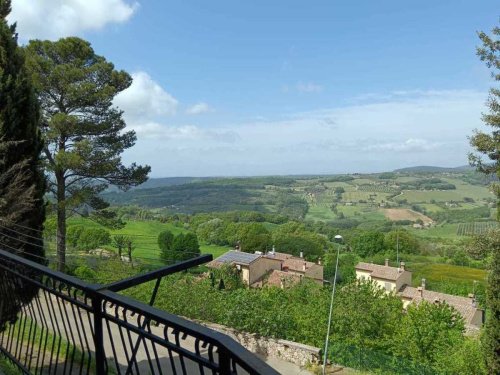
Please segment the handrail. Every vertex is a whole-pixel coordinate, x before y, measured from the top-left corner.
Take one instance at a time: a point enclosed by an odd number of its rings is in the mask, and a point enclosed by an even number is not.
[[[226,375],[238,374],[238,367],[250,374],[277,375],[276,371],[230,337],[186,319],[116,293],[127,288],[202,264],[212,259],[212,255],[205,255],[107,285],[91,284],[0,249],[0,297],[12,295],[18,312],[19,328],[14,321],[7,322],[7,331],[0,332],[0,351],[25,373],[40,371],[20,349],[24,347],[32,353],[42,349],[42,342],[36,341],[36,331],[45,341],[42,352],[35,353],[37,365],[46,359],[45,351],[50,349],[48,373],[58,373],[61,369],[61,360],[64,364],[64,370],[78,367],[83,374],[94,363],[96,374],[101,375],[109,372],[108,366],[116,366],[117,372],[121,373],[119,362],[125,359],[118,353],[125,353],[128,362],[126,374],[139,372],[139,362],[145,360],[151,370],[158,369],[158,373],[163,373],[161,367],[171,365],[172,372],[187,374],[191,371],[184,360],[192,361],[200,374],[210,373]],[[38,296],[28,303],[16,288],[26,287],[31,291],[38,290]],[[13,310],[4,310],[4,304],[0,300],[0,322],[2,313],[11,314]],[[157,352],[161,347],[168,352],[161,357]],[[181,363],[175,365],[174,356]],[[141,359],[135,356],[143,352]],[[132,341],[131,334],[138,338]],[[74,355],[78,351],[82,351],[81,355]],[[161,358],[170,360],[162,363]],[[66,347],[66,351],[61,350],[62,345]],[[79,358],[80,363],[76,363],[75,358]],[[60,353],[66,353],[60,358]]]

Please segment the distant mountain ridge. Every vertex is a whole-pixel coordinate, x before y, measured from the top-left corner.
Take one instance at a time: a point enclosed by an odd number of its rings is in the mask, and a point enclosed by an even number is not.
[[[153,178],[148,179],[145,183],[131,189],[132,190],[152,189],[157,188],[174,186],[206,181],[212,180],[238,178],[253,178],[251,177],[230,177],[215,176],[211,177],[175,177]],[[420,166],[408,167],[394,170],[393,172],[400,173],[422,173],[457,172],[473,170],[475,168],[465,165],[464,166],[454,167],[455,168],[432,166]],[[324,175],[309,175],[300,174],[296,175],[291,175],[275,176],[278,177],[305,178],[328,176],[334,176],[338,174]],[[119,192],[118,188],[114,187],[110,187],[106,192]]]
[[[429,173],[436,172],[456,172],[474,170],[474,168],[470,166],[466,165],[462,166],[456,167],[449,167],[427,166],[417,166],[398,169],[397,169],[392,172],[411,172]]]

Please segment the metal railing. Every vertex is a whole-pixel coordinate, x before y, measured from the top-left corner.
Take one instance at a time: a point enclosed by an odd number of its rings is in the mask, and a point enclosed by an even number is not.
[[[212,256],[203,256],[149,273],[104,286],[90,284],[7,252],[0,250],[0,355],[4,355],[25,374],[241,374],[278,374],[273,369],[229,337],[187,320],[152,307],[160,283],[161,277],[206,262]],[[116,292],[150,280],[157,280],[150,306],[117,293]]]

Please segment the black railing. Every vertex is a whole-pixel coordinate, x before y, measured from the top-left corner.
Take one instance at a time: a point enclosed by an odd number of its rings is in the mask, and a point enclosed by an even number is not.
[[[0,250],[0,355],[4,355],[25,374],[233,374],[278,374],[275,370],[227,336],[187,320],[152,307],[161,277],[206,262],[212,256],[204,256],[161,269],[157,271],[104,286],[88,284],[80,280]],[[150,306],[116,293],[126,288],[157,279]]]

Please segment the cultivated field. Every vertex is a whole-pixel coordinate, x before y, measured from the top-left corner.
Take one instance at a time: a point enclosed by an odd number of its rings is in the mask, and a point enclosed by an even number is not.
[[[487,232],[493,229],[498,228],[498,223],[493,221],[487,222],[476,222],[462,223],[458,224],[457,232],[455,233],[459,236],[466,236],[479,235]]]
[[[425,224],[434,222],[432,219],[418,212],[414,211],[410,209],[384,209],[383,212],[386,218],[392,221],[408,220],[415,221],[421,219]]]

